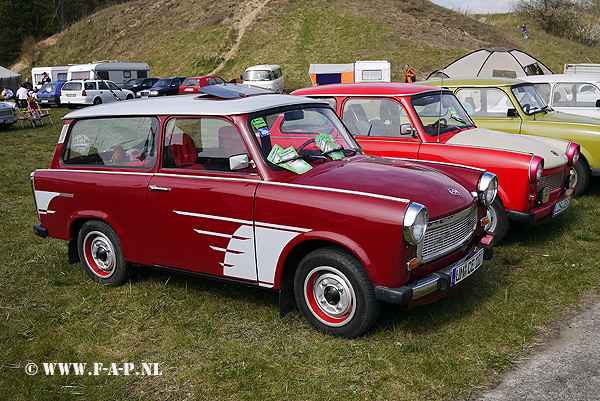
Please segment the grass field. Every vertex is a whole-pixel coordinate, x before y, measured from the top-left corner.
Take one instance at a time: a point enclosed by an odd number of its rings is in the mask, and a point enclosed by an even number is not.
[[[144,269],[133,282],[114,288],[93,284],[79,264],[68,265],[66,241],[37,238],[31,230],[37,219],[29,181],[30,171],[48,167],[60,132],[62,109],[53,109],[55,125],[23,129],[16,127],[0,132],[0,344],[0,399],[21,400],[257,400],[391,400],[436,400],[465,399],[498,380],[499,374],[511,368],[513,359],[534,349],[563,318],[597,296],[600,267],[600,181],[593,179],[591,192],[573,201],[570,210],[550,224],[537,227],[512,227],[502,246],[496,248],[493,260],[487,262],[461,290],[435,304],[406,312],[385,306],[375,328],[362,338],[347,340],[323,335],[308,327],[296,309],[281,320],[278,315],[278,296],[275,292]],[[157,363],[162,376],[122,375],[45,375],[42,363],[79,363],[112,365]],[[26,375],[27,363],[35,363],[41,369],[37,375]]]

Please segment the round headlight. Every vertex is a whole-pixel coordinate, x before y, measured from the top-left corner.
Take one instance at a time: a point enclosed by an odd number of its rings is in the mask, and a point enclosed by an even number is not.
[[[410,203],[406,210],[405,210],[403,222],[403,235],[405,240],[411,244],[416,245],[422,241],[428,224],[428,210],[424,205],[417,203]]]
[[[534,156],[530,162],[529,179],[532,184],[538,184],[542,176],[544,165],[544,159],[538,156]]]
[[[487,206],[492,204],[497,194],[498,186],[498,180],[496,175],[492,173],[486,172],[479,178],[478,188],[479,198],[482,203]]]
[[[578,161],[580,154],[580,145],[576,143],[571,142],[568,147],[567,152],[568,165],[572,166],[573,165]]]

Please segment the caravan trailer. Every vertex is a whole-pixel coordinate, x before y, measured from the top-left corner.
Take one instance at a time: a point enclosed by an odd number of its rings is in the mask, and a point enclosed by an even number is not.
[[[112,81],[118,85],[122,85],[131,78],[145,78],[150,77],[150,70],[148,64],[135,62],[131,63],[126,62],[108,61],[102,61],[85,64],[79,64],[73,65],[68,69],[67,80],[82,79],[100,79]]]
[[[371,82],[391,82],[391,67],[389,62],[384,60],[376,61],[356,61],[355,63],[341,64],[310,64],[309,73],[313,86],[340,83]]]
[[[43,84],[42,81],[44,73],[47,73],[51,80],[52,81],[67,81],[67,73],[70,66],[53,66],[51,67],[36,67],[32,68],[31,72],[32,82],[35,88],[40,89]]]

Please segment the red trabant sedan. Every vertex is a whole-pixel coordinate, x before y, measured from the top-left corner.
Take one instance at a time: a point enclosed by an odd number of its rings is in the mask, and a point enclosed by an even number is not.
[[[326,85],[297,90],[292,93],[326,101],[335,109],[366,153],[392,158],[400,158],[461,164],[485,169],[496,174],[499,180],[498,196],[489,209],[490,222],[486,229],[495,233],[495,244],[506,235],[510,220],[527,223],[536,222],[549,216],[554,217],[562,213],[569,207],[574,183],[571,170],[579,155],[579,144],[557,139],[510,134],[477,128],[452,92],[415,84],[387,83],[363,83],[359,84]]]
[[[200,88],[212,85],[225,83],[224,79],[218,76],[214,75],[215,76],[207,76],[189,77],[184,80],[179,88],[179,93],[181,94],[200,93]]]
[[[362,334],[375,323],[381,301],[411,307],[431,302],[453,291],[492,254],[491,237],[485,230],[487,206],[496,196],[497,178],[484,170],[451,165],[388,160],[364,154],[332,109],[322,102],[297,96],[278,94],[242,85],[227,84],[205,87],[210,96],[161,98],[123,102],[75,111],[67,115],[50,168],[30,174],[40,222],[33,227],[36,235],[68,240],[69,262],[80,261],[88,275],[99,284],[119,285],[127,279],[131,266],[147,266],[279,290],[281,316],[293,308],[294,298],[304,316],[318,330],[348,338]]]

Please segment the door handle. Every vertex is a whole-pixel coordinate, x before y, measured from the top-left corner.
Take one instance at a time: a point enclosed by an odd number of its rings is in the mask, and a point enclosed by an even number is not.
[[[152,191],[163,191],[167,192],[171,191],[171,188],[160,187],[153,185],[149,185],[148,189],[149,188]]]

